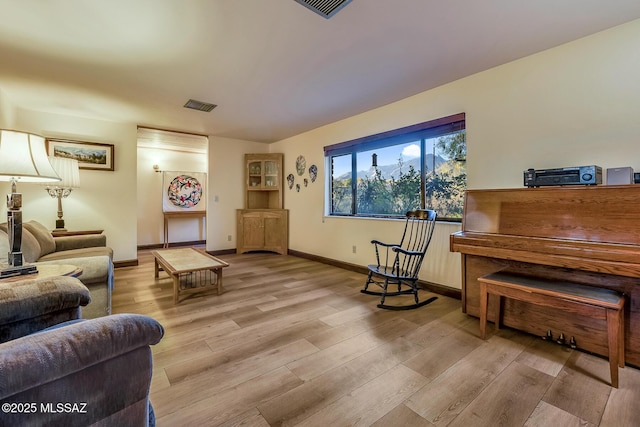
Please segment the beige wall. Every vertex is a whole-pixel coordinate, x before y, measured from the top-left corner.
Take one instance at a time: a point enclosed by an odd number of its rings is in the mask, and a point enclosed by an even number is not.
[[[193,219],[172,219],[169,228],[169,242],[178,242],[207,240],[207,250],[214,250],[236,249],[235,209],[243,208],[244,153],[255,152],[268,152],[268,146],[262,143],[209,136],[209,149],[207,155],[146,148],[139,148],[137,152],[138,182],[138,245],[151,245],[163,243],[163,218],[161,206],[162,174],[154,172],[152,168],[155,163],[163,170],[207,172],[207,220]]]
[[[137,259],[135,236],[136,232],[135,214],[136,186],[130,184],[136,181],[136,125],[131,123],[119,123],[52,114],[16,108],[0,89],[0,127],[35,133],[47,137],[113,144],[115,148],[115,171],[80,170],[81,188],[74,189],[68,198],[63,199],[63,208],[66,227],[71,230],[102,229],[107,236],[107,242],[114,250],[114,260],[119,261]],[[54,229],[57,216],[57,201],[45,193],[44,186],[37,184],[25,183],[19,185],[18,191],[23,194],[23,220],[38,220],[49,228]],[[6,182],[0,182],[0,194],[8,194],[11,186]],[[6,205],[2,202],[0,209],[1,222],[6,221]]]
[[[466,112],[468,151],[467,164],[469,188],[522,187],[524,170],[530,167],[543,168],[596,164],[604,168],[628,166],[640,171],[640,56],[635,53],[640,39],[640,20],[628,24],[492,69],[360,115],[316,129],[271,145],[271,152],[285,152],[286,173],[293,171],[296,157],[304,154],[308,164],[316,163],[320,170],[318,181],[298,192],[286,190],[285,205],[290,211],[290,248],[301,251],[361,265],[371,262],[373,254],[369,242],[372,238],[394,240],[399,232],[399,221],[324,217],[324,185],[323,146],[329,145],[461,112]],[[423,279],[460,289],[460,255],[449,253],[449,234],[459,229],[458,225],[440,223],[421,275]]]
[[[377,109],[269,145],[210,136],[208,159],[208,213],[206,237],[208,251],[236,248],[235,210],[243,207],[244,153],[267,151],[285,153],[285,174],[293,173],[301,186],[301,191],[285,189],[285,207],[290,210],[290,249],[362,265],[371,262],[373,254],[369,241],[373,238],[393,241],[399,233],[401,223],[397,221],[324,217],[324,146],[461,112],[467,113],[469,187],[473,188],[522,187],[522,171],[530,167],[542,168],[591,164],[607,167],[630,166],[640,171],[640,96],[640,57],[635,53],[640,36],[639,20],[466,78]],[[116,144],[115,172],[81,170],[82,187],[64,200],[65,218],[70,229],[104,228],[117,260],[135,260],[138,231],[138,201],[137,168],[149,169],[142,159],[137,159],[136,124],[93,120],[14,109],[0,91],[0,125],[50,136]],[[456,288],[460,287],[460,255],[448,253],[448,235],[460,228],[458,224],[440,223],[421,275],[424,279]],[[56,204],[40,187],[24,183],[24,217],[40,220],[51,228],[54,224]],[[305,156],[307,165],[316,164],[319,170],[318,180],[305,187],[295,171],[295,160],[300,155]],[[154,240],[159,235],[145,231],[145,239]],[[8,184],[0,182],[0,193],[8,193]],[[0,215],[7,216],[3,205]]]
[[[157,163],[162,171],[207,172],[207,155],[193,153],[147,148],[137,148],[137,242],[138,246],[162,244],[164,240],[164,219],[162,207],[163,174],[153,170],[153,165]],[[206,220],[199,218],[172,218],[169,223],[169,243],[198,241],[206,239]]]
[[[208,221],[189,220],[172,222],[170,241],[207,240],[207,250],[235,249],[235,210],[243,207],[244,152],[268,152],[268,145],[226,138],[209,137],[209,154],[196,156],[183,153],[156,153],[137,149],[137,125],[133,123],[120,123],[15,109],[0,91],[0,125],[49,137],[115,144],[115,171],[80,170],[81,186],[62,202],[67,229],[74,230],[103,228],[109,245],[114,248],[114,261],[128,261],[137,259],[137,245],[162,243],[163,226],[160,202],[154,199],[161,197],[156,189],[162,174],[153,172],[152,165],[159,162],[163,169],[210,170],[208,174]],[[24,195],[23,216],[25,220],[36,219],[50,228],[55,228],[57,204],[38,184],[22,184],[19,189]],[[9,184],[0,182],[0,194],[10,192]],[[6,206],[2,203],[0,215],[6,219]],[[204,235],[203,224],[207,228]]]
[[[132,260],[137,259],[136,242],[136,145],[137,129],[135,124],[94,120],[18,109],[15,116],[15,129],[36,133],[44,136],[84,141],[115,144],[115,171],[80,170],[81,187],[74,190],[70,196],[63,200],[64,217],[67,228],[72,230],[95,229],[104,229],[108,244],[114,249],[114,261]],[[38,220],[50,228],[55,228],[57,202],[46,193],[42,186],[35,184],[22,184],[19,189],[23,194],[23,220]],[[0,193],[10,192],[8,183],[0,183]],[[6,218],[6,206],[3,206],[1,215]]]
[[[12,104],[8,99],[2,90],[0,88],[0,127],[6,129],[12,129],[14,125],[15,108]]]
[[[244,153],[252,153],[268,152],[269,148],[266,144],[227,138],[209,136],[209,171],[208,178],[209,192],[207,214],[207,242],[206,249],[212,251],[236,248],[236,209],[244,208]]]

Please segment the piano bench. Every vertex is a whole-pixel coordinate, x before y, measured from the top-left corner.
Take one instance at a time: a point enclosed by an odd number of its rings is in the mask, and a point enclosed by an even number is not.
[[[489,294],[498,296],[495,315],[495,325],[499,330],[502,316],[502,298],[505,297],[529,303],[566,311],[595,319],[606,320],[609,359],[612,387],[618,388],[618,366],[624,369],[625,361],[624,338],[624,308],[625,300],[624,295],[612,290],[582,285],[577,283],[553,280],[521,275],[504,271],[489,274],[478,278],[480,285],[480,337],[485,340]]]

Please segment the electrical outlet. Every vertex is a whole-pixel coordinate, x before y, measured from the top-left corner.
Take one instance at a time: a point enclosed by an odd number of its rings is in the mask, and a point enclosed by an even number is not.
[[[232,241],[232,236],[230,235],[228,235],[228,240],[229,242]]]
[[[353,245],[352,247],[352,251],[355,255],[356,251],[356,245]]]

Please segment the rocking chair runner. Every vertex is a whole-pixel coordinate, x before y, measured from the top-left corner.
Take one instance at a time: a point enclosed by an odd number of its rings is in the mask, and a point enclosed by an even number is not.
[[[431,240],[434,230],[437,213],[432,210],[418,210],[408,212],[404,230],[400,243],[392,244],[384,243],[377,240],[370,241],[375,246],[376,264],[367,265],[369,271],[367,281],[361,292],[367,294],[380,296],[379,308],[395,310],[405,310],[418,308],[433,302],[438,297],[432,297],[423,301],[419,301],[417,281],[421,265]],[[415,300],[415,304],[407,305],[385,305],[385,297],[412,294]],[[370,284],[374,284],[382,288],[381,292],[367,290]],[[397,285],[397,291],[388,291],[389,285]]]

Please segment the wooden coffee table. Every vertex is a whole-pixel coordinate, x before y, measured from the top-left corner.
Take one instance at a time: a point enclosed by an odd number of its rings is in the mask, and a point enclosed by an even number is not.
[[[217,288],[217,295],[222,294],[222,269],[230,264],[208,254],[204,251],[193,248],[178,248],[176,249],[165,249],[150,252],[154,257],[154,277],[158,279],[160,269],[166,272],[173,278],[174,298],[174,304],[179,303],[179,294],[201,292],[212,286]]]

